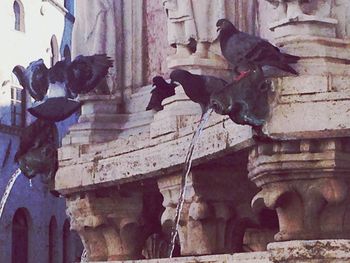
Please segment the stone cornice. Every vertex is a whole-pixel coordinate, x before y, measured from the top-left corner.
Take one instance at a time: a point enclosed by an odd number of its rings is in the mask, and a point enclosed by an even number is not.
[[[177,139],[163,142],[133,136],[129,139],[120,139],[107,143],[91,145],[69,145],[65,146],[59,150],[60,168],[56,174],[55,187],[57,190],[64,194],[75,192],[83,186],[89,188],[95,188],[102,185],[108,186],[117,183],[124,183],[137,180],[141,177],[144,179],[157,176],[174,171],[182,170],[182,164],[192,137],[192,130],[187,129],[187,134],[180,134]],[[250,147],[254,142],[251,138],[251,128],[247,126],[242,126],[234,124],[231,120],[226,120],[223,126],[222,117],[216,116],[205,130],[197,146],[194,156],[194,163],[198,164],[218,156],[230,152],[234,152],[244,148]],[[66,180],[69,174],[70,179]]]

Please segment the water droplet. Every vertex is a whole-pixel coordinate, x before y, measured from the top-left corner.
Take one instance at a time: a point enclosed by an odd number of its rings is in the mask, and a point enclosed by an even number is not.
[[[32,189],[33,186],[32,181],[32,179],[29,179],[29,185]]]

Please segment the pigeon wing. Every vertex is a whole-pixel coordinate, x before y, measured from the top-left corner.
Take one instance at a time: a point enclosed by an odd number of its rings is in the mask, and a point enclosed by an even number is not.
[[[37,96],[38,99],[34,98],[37,100],[42,100],[45,96],[47,92],[49,84],[48,81],[48,69],[45,65],[42,60],[39,60],[38,64],[33,68],[31,77],[30,82],[30,90],[34,91]]]
[[[256,43],[245,55],[245,58],[250,61],[257,63],[262,63],[263,61],[267,61],[280,60],[280,51],[279,49],[268,42],[261,39],[261,41],[257,42]]]
[[[40,101],[45,97],[48,87],[48,70],[45,65],[42,59],[40,59],[31,63],[25,70],[24,67],[18,65],[13,68],[13,72],[18,79],[20,84],[24,89],[28,90],[29,93],[35,100]]]
[[[226,86],[227,84],[228,83],[224,80],[216,77],[210,76],[205,76],[204,74],[203,79],[205,84],[206,92],[209,94],[213,94],[211,93],[216,92],[220,90]]]
[[[20,84],[23,88],[27,89],[29,85],[28,86],[28,82],[25,76],[25,68],[23,66],[19,65],[18,65],[14,67],[12,71],[14,73],[18,80]]]
[[[108,69],[113,66],[113,61],[109,57],[104,54],[99,55],[87,56],[78,56],[68,67],[68,85],[69,89],[75,93],[80,93],[84,94],[87,93],[93,89],[101,82],[108,72]]]

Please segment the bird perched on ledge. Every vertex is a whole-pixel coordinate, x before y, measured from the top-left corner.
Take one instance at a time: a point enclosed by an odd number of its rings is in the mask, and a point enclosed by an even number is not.
[[[299,75],[289,64],[297,63],[300,57],[280,52],[279,48],[276,47],[267,41],[260,38],[240,31],[227,19],[219,19],[216,25],[219,32],[219,38],[221,50],[224,57],[233,65],[234,69],[239,75],[235,80],[239,80],[249,73],[252,68],[267,66],[272,66],[295,75]],[[248,71],[240,71],[240,69],[246,70]]]
[[[112,60],[104,54],[99,55],[87,56],[79,56],[71,62],[66,60],[57,62],[52,68],[48,69],[45,65],[42,59],[31,62],[27,68],[20,66],[16,66],[13,70],[20,83],[36,101],[34,106],[27,110],[36,117],[41,119],[54,122],[64,120],[80,108],[81,103],[75,99],[78,94],[85,94],[92,90],[103,80],[112,64]]]
[[[178,69],[171,72],[170,77],[172,83],[176,82],[181,84],[187,96],[193,101],[200,104],[202,111],[202,115],[209,109],[210,99],[211,94],[215,92],[224,88],[227,83],[226,81],[216,77],[204,75],[200,75],[189,73],[191,72],[184,70]]]
[[[153,109],[157,111],[163,110],[162,102],[164,99],[169,97],[175,95],[175,89],[176,85],[167,83],[163,77],[159,76],[155,76],[153,79],[153,87],[155,87],[151,92],[151,97],[148,106],[147,105],[146,111]]]

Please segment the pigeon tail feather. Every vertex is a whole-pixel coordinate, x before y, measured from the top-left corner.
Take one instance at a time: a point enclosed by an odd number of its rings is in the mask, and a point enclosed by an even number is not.
[[[293,64],[297,63],[300,59],[300,57],[298,56],[288,54],[284,53],[283,54],[283,60],[284,62],[289,64]]]
[[[276,63],[274,64],[270,64],[270,66],[273,66],[278,68],[284,71],[291,73],[295,75],[299,75],[299,73],[290,66],[288,64],[282,63]]]

